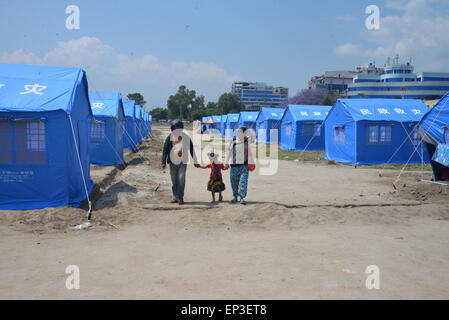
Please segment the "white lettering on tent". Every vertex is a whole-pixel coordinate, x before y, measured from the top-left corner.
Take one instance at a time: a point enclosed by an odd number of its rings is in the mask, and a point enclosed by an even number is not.
[[[252,116],[248,116],[248,119],[252,119],[253,117]]]
[[[390,114],[388,110],[389,109],[381,108],[377,108],[377,111],[381,114]]]
[[[279,115],[276,113],[271,113],[271,115],[276,117],[277,116]]]
[[[31,85],[24,85],[24,90],[26,91],[19,93],[22,95],[33,93],[39,95],[43,95],[42,91],[46,89],[48,87],[38,84],[33,84]]]
[[[65,24],[66,28],[69,30],[79,30],[80,28],[80,10],[78,6],[76,5],[70,5],[66,7],[65,12],[65,13],[69,15],[66,19]]]
[[[95,108],[102,109],[104,105],[104,103],[98,102],[94,103],[92,103],[92,108]]]
[[[416,115],[422,114],[421,110],[417,109],[412,109],[411,111]]]
[[[300,112],[301,116],[308,116],[308,112],[307,112],[302,111]]]
[[[364,115],[372,115],[372,114],[369,109],[360,109],[361,114]]]
[[[5,182],[15,182],[13,183],[21,182],[25,182],[26,180],[30,180],[34,178],[34,171],[25,170],[15,171],[7,170],[3,170],[1,171],[0,172],[0,181]]]
[[[406,113],[403,109],[399,108],[394,108],[394,111],[399,114],[405,115]]]
[[[315,116],[321,116],[321,112],[313,112]]]

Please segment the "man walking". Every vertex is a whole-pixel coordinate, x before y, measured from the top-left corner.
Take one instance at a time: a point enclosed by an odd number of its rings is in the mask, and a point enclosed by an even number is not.
[[[194,150],[193,144],[189,136],[183,131],[184,125],[182,121],[178,120],[173,120],[171,123],[171,132],[167,137],[165,141],[162,156],[162,168],[165,170],[167,162],[169,164],[172,183],[172,189],[173,197],[171,203],[179,203],[179,205],[184,205],[184,193],[187,164],[189,159],[188,153],[190,153],[193,159],[194,165],[197,169],[199,167]]]

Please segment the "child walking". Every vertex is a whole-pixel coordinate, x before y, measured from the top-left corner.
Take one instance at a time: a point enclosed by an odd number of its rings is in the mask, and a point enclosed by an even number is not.
[[[204,169],[211,168],[210,178],[206,189],[212,193],[212,203],[216,203],[215,193],[219,193],[218,201],[222,202],[223,198],[222,193],[225,189],[225,185],[223,181],[221,171],[223,170],[227,170],[224,165],[224,164],[218,161],[218,154],[212,153],[208,154],[210,160],[210,164],[199,166]]]

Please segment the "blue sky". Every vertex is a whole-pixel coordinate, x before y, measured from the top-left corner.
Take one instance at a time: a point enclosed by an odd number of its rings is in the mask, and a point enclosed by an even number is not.
[[[383,65],[387,56],[399,53],[405,60],[412,56],[417,71],[449,71],[449,2],[445,0],[389,0],[381,1],[347,0],[343,1],[323,0],[308,1],[290,0],[273,1],[255,0],[224,1],[204,0],[131,1],[78,0],[66,1],[44,0],[38,1],[0,0],[0,62],[77,66],[87,70],[91,90],[118,90],[125,94],[136,91],[143,92],[149,107],[164,106],[169,94],[174,93],[179,85],[184,84],[206,96],[206,101],[215,101],[220,94],[230,90],[230,85],[234,80],[263,81],[269,84],[289,87],[291,96],[299,89],[306,87],[308,79],[327,70],[345,70],[375,60]],[[371,4],[379,5],[381,15],[381,29],[368,31],[365,27],[365,8]],[[65,7],[72,4],[77,5],[81,13],[81,30],[66,30],[65,25],[66,16]]]

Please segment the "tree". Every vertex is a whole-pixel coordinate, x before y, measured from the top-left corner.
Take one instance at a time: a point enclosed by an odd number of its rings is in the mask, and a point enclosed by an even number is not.
[[[336,101],[337,101],[338,97],[333,91],[329,91],[327,95],[322,103],[322,105],[332,106],[335,105]]]
[[[220,96],[218,101],[216,105],[217,105],[218,113],[220,114],[237,113],[245,109],[245,106],[241,102],[239,96],[231,93],[225,93]]]
[[[205,97],[201,95],[201,96],[196,97],[192,102],[191,105],[191,111],[193,112],[195,110],[201,109],[205,109]]]
[[[217,104],[214,102],[208,102],[206,106],[206,109],[215,109],[217,108]]]
[[[196,107],[201,105],[201,100],[204,106],[204,97],[200,96],[197,100],[196,93],[194,90],[189,90],[184,84],[178,88],[178,92],[174,95],[171,95],[167,101],[168,115],[170,119],[178,118],[187,120],[191,118],[190,112],[193,104]]]
[[[158,107],[151,110],[150,113],[152,116],[154,118],[158,120],[163,119],[163,120],[167,120],[168,116],[168,112],[166,108],[162,108]]]
[[[147,102],[144,99],[143,95],[139,93],[131,93],[127,95],[127,97],[129,100],[133,100],[137,102],[135,103],[143,107]]]
[[[208,109],[204,108],[200,109],[198,109],[191,111],[191,119],[194,120],[202,120],[202,118],[209,115],[208,113]]]
[[[315,105],[322,105],[329,93],[327,89],[318,88],[314,88],[312,89],[305,89],[301,90],[294,96],[290,98],[289,99],[288,104],[292,104]]]

